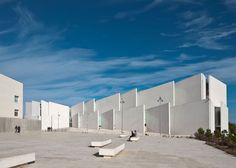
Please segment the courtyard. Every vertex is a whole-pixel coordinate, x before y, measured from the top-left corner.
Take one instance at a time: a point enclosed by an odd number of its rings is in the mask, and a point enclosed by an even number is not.
[[[205,144],[205,142],[186,138],[167,138],[159,136],[141,136],[139,142],[128,142],[126,138],[119,138],[118,134],[114,134],[92,132],[88,133],[76,132],[29,132],[20,134],[8,133],[0,133],[0,158],[34,152],[36,153],[36,163],[24,166],[23,167],[29,168],[57,168],[61,167],[74,168],[92,168],[96,167],[109,168],[116,168],[120,167],[125,168],[154,167],[169,168],[217,168],[232,167],[236,165],[236,158],[219,150]],[[125,143],[127,148],[114,158],[105,158],[97,156],[98,149],[89,147],[91,141],[105,140],[106,139],[112,139],[112,143],[118,144]]]

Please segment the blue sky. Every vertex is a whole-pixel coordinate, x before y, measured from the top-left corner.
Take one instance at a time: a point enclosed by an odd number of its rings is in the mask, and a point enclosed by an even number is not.
[[[0,72],[18,80],[24,82],[24,94],[25,101],[44,99],[70,105],[93,98],[99,98],[119,92],[124,92],[132,88],[145,89],[168,81],[181,79],[200,72],[214,76],[228,84],[228,105],[230,109],[230,120],[236,122],[236,33],[236,0],[197,0],[124,0],[49,0],[0,0]]]

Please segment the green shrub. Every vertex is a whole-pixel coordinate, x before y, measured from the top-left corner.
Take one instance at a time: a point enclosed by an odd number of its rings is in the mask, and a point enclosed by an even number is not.
[[[216,138],[220,138],[222,136],[220,131],[219,130],[215,130],[214,133],[214,137]]]
[[[236,135],[236,124],[234,123],[229,123],[229,133],[232,134]]]
[[[205,135],[207,138],[211,138],[212,136],[212,134],[210,129],[207,129],[205,133]]]
[[[197,132],[198,132],[199,135],[204,135],[205,132],[203,128],[199,128]]]
[[[203,128],[199,128],[195,134],[194,134],[196,138],[200,140],[204,140],[204,134],[205,132]]]

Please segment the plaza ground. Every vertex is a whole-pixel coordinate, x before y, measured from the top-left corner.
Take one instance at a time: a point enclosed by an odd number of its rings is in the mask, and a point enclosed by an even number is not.
[[[229,155],[224,152],[207,145],[202,141],[185,138],[166,138],[158,136],[142,136],[138,142],[126,142],[127,138],[119,138],[117,134],[93,133],[69,132],[30,132],[19,134],[9,133],[0,133],[0,158],[20,154],[24,154],[32,152],[36,152],[36,163],[23,167],[42,168],[89,168],[99,167],[104,168],[116,168],[120,167],[125,168],[151,168],[155,167],[168,168],[222,168],[234,167],[236,164],[236,157]],[[109,159],[97,156],[98,149],[89,147],[91,141],[103,140],[111,138],[114,144],[126,143],[126,149],[117,156]]]

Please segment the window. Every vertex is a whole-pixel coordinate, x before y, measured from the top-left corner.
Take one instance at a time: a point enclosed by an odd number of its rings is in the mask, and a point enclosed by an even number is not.
[[[17,117],[19,112],[18,108],[17,110],[16,108],[14,111],[14,116]]]
[[[18,103],[19,99],[19,96],[16,96],[15,94],[14,99],[15,103]]]
[[[221,130],[221,111],[220,107],[215,107],[215,129],[217,130]]]
[[[206,85],[206,97],[208,100],[209,96],[209,84],[207,80]]]

